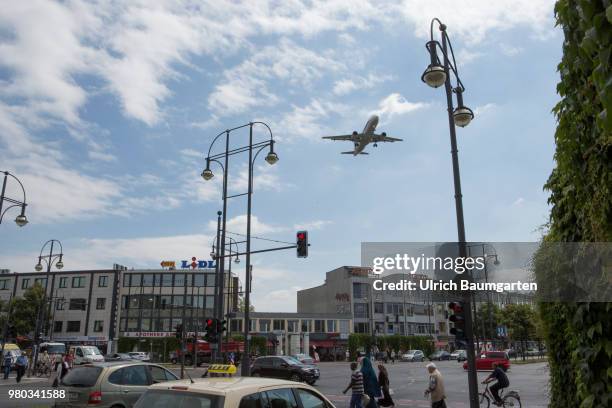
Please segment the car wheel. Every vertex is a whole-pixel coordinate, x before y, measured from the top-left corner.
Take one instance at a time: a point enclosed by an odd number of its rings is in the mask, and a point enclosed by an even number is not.
[[[290,376],[290,380],[296,382],[301,382],[302,380],[300,375],[296,373],[294,373]]]

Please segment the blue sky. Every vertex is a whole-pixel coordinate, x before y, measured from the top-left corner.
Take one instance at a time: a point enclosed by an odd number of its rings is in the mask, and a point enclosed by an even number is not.
[[[429,60],[425,49],[431,17],[437,16],[447,24],[465,87],[465,103],[477,112],[474,122],[458,133],[467,238],[473,241],[537,241],[549,210],[542,187],[553,166],[555,120],[550,111],[556,102],[557,64],[561,57],[562,32],[554,27],[553,0],[435,2],[408,0],[401,2],[345,1],[276,2],[263,0],[244,2],[182,2],[178,1],[103,3],[77,1],[6,3],[0,23],[0,169],[16,174],[27,188],[29,225],[19,229],[12,221],[17,212],[9,212],[0,228],[0,267],[31,272],[42,244],[51,237],[63,241],[66,269],[107,268],[118,262],[133,268],[157,267],[162,259],[208,258],[220,205],[220,168],[211,183],[199,178],[212,137],[227,128],[260,119],[271,125],[280,161],[272,168],[261,157],[257,164],[253,203],[254,235],[292,242],[297,228],[309,229],[311,245],[309,259],[296,259],[293,251],[254,256],[254,300],[257,310],[295,310],[295,290],[323,283],[324,273],[338,266],[359,263],[361,241],[448,241],[456,239],[450,147],[443,89],[431,89],[419,80]],[[338,153],[352,148],[348,142],[321,141],[320,136],[361,130],[371,112],[381,116],[378,130],[405,141],[368,148],[369,156],[354,157]],[[245,233],[246,199],[233,199],[228,210],[228,231]],[[231,162],[229,185],[238,194],[246,188],[246,155]],[[235,147],[247,142],[247,132],[231,134]],[[9,184],[9,196],[18,196],[14,185]],[[257,129],[256,137],[265,138],[264,129]],[[255,241],[258,249],[271,244]]]

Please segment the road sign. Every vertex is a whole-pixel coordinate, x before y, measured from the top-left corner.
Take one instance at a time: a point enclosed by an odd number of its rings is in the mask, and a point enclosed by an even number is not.
[[[507,327],[505,326],[498,326],[497,329],[497,333],[498,337],[507,337]]]

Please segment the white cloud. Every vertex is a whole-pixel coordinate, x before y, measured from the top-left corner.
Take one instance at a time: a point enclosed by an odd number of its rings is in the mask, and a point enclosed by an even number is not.
[[[533,33],[541,38],[549,38],[554,31],[554,21],[553,16],[554,0],[500,0],[496,1],[482,0],[440,0],[436,1],[422,0],[403,0],[399,12],[415,27],[415,35],[422,38],[429,38],[429,30],[432,17],[439,17],[442,22],[447,25],[447,31],[451,39],[458,38],[466,40],[470,44],[474,45],[483,41],[488,33],[495,30],[506,30],[520,26],[530,29]],[[438,28],[434,25],[434,36],[438,35]]]
[[[518,46],[514,46],[502,43],[500,46],[502,53],[507,56],[512,57],[517,55],[523,52],[523,48]]]
[[[301,223],[295,224],[294,227],[295,230],[319,230],[324,228],[328,225],[332,224],[333,222],[329,220],[316,220],[312,221],[309,221]]]
[[[476,116],[480,116],[496,109],[497,108],[497,104],[493,103],[488,103],[483,105],[475,107],[474,110],[474,115]]]
[[[366,77],[356,76],[352,78],[348,78],[342,79],[335,81],[333,89],[333,93],[337,95],[344,95],[360,89],[369,89],[374,87],[379,84],[392,79],[394,77],[387,75],[376,75],[371,73]]]
[[[519,198],[515,200],[512,204],[512,206],[518,207],[522,206],[525,202],[525,199],[523,197],[519,197]]]
[[[251,235],[268,234],[283,231],[283,228],[264,223],[255,215],[251,215]],[[246,230],[247,220],[247,215],[245,214],[226,219],[227,231],[242,234],[244,234]],[[216,231],[217,227],[217,220],[212,220],[208,222],[208,229],[211,231]]]
[[[318,141],[325,133],[332,131],[325,125],[333,115],[342,115],[348,112],[349,108],[346,104],[337,103],[322,99],[312,99],[306,106],[299,106],[293,105],[292,110],[284,114],[273,127],[288,130],[278,139],[289,140],[300,137]]]
[[[215,88],[208,98],[209,108],[219,116],[243,112],[255,106],[271,106],[277,104],[281,99],[270,89],[270,82],[280,81],[294,87],[306,87],[314,81],[320,78],[327,72],[338,72],[346,69],[345,65],[329,57],[299,46],[292,41],[283,38],[277,46],[270,46],[258,51],[239,65],[224,72],[222,81]]]
[[[420,102],[408,102],[403,96],[398,93],[392,93],[380,101],[377,109],[371,112],[373,114],[378,114],[383,122],[394,116],[407,114],[430,106],[426,103]]]
[[[110,162],[117,161],[117,157],[111,154],[98,151],[89,151],[88,153],[88,157],[92,159],[97,160],[108,162]]]

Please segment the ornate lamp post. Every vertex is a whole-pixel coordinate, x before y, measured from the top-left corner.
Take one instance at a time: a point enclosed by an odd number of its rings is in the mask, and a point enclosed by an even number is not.
[[[7,171],[1,171],[4,175],[2,187],[0,194],[0,225],[4,215],[10,208],[21,206],[21,213],[15,219],[15,223],[20,227],[24,226],[29,222],[25,214],[25,209],[27,205],[26,200],[26,194],[23,185],[19,179]],[[19,201],[5,196],[7,183],[9,176],[18,182],[22,190],[23,194],[23,201]],[[2,212],[4,202],[5,201],[11,204]]]

